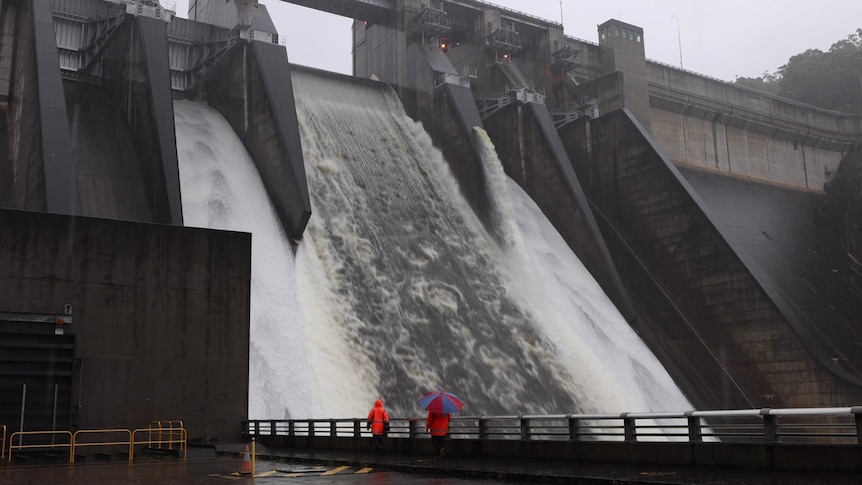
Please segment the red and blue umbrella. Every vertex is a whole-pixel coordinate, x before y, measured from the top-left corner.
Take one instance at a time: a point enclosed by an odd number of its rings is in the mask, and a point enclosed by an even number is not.
[[[418,402],[424,409],[441,414],[450,414],[460,411],[464,406],[464,402],[454,394],[440,390],[429,392],[422,396]]]

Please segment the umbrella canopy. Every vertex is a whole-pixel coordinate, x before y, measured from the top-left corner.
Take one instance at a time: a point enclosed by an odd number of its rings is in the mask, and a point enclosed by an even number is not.
[[[464,406],[464,402],[454,394],[440,390],[429,392],[422,396],[418,402],[424,409],[441,414],[450,414],[460,411]]]

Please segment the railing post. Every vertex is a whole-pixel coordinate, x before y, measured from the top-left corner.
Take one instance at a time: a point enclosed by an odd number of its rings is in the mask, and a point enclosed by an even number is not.
[[[857,444],[862,444],[862,406],[855,406],[851,408],[851,414],[853,414],[855,422],[856,432]]]
[[[525,418],[522,414],[519,414],[520,428],[521,440],[530,440],[531,438],[530,422],[529,418]]]
[[[260,434],[260,421],[256,420],[254,422],[254,436],[259,436]]]
[[[316,437],[315,436],[315,421],[313,420],[309,420],[308,422],[308,426],[309,430],[308,433],[310,438]]]
[[[419,421],[413,420],[408,420],[409,432],[409,438],[412,440],[416,438],[418,434],[419,425]]]
[[[291,438],[295,437],[295,420],[288,420],[288,436]]]
[[[628,443],[632,443],[637,441],[636,434],[636,429],[635,422],[634,418],[629,418],[628,415],[630,413],[623,413],[619,416],[623,419],[624,433],[624,441]]]
[[[273,437],[277,435],[276,427],[277,429],[277,424],[276,420],[272,420],[271,422],[270,420],[270,431],[269,435]]]
[[[776,440],[776,417],[770,414],[770,408],[764,408],[760,410],[764,426],[764,443],[774,443]]]
[[[361,422],[363,422],[359,419],[355,419],[354,421],[353,434],[353,438],[357,438],[361,437]]]
[[[336,429],[336,420],[334,419],[330,419],[329,426],[329,437],[332,438],[337,436]]]
[[[690,410],[685,412],[685,415],[687,419],[688,431],[688,436],[689,442],[702,442],[702,429],[700,419],[699,417],[693,416],[694,411]]]
[[[579,420],[571,414],[567,416],[568,427],[569,441],[578,441],[578,428]]]
[[[479,417],[478,421],[479,427],[479,439],[483,441],[488,438],[487,422],[487,418]]]

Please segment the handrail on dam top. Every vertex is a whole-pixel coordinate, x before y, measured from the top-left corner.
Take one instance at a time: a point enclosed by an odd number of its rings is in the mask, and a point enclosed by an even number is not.
[[[690,442],[788,444],[821,444],[862,445],[862,406],[850,407],[719,410],[650,413],[633,412],[614,414],[576,414],[497,416],[452,416],[449,438],[479,440],[527,440],[647,442]],[[248,420],[243,422],[243,434],[249,437],[316,437],[367,438],[372,436],[365,426],[365,418],[331,419]],[[396,439],[428,439],[424,418],[397,418],[391,420],[388,437]]]
[[[543,23],[556,26],[563,27],[563,24],[554,20],[546,19],[521,11],[507,7],[501,6],[485,0],[472,0],[474,3],[481,4],[488,6],[501,11],[531,19]]]

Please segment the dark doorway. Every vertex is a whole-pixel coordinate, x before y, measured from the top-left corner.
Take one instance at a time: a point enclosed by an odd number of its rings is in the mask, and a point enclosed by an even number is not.
[[[11,321],[7,318],[0,317],[0,425],[6,425],[7,436],[20,430],[23,414],[23,431],[70,430],[72,426],[71,400],[74,365],[74,337],[58,330],[53,321]]]

